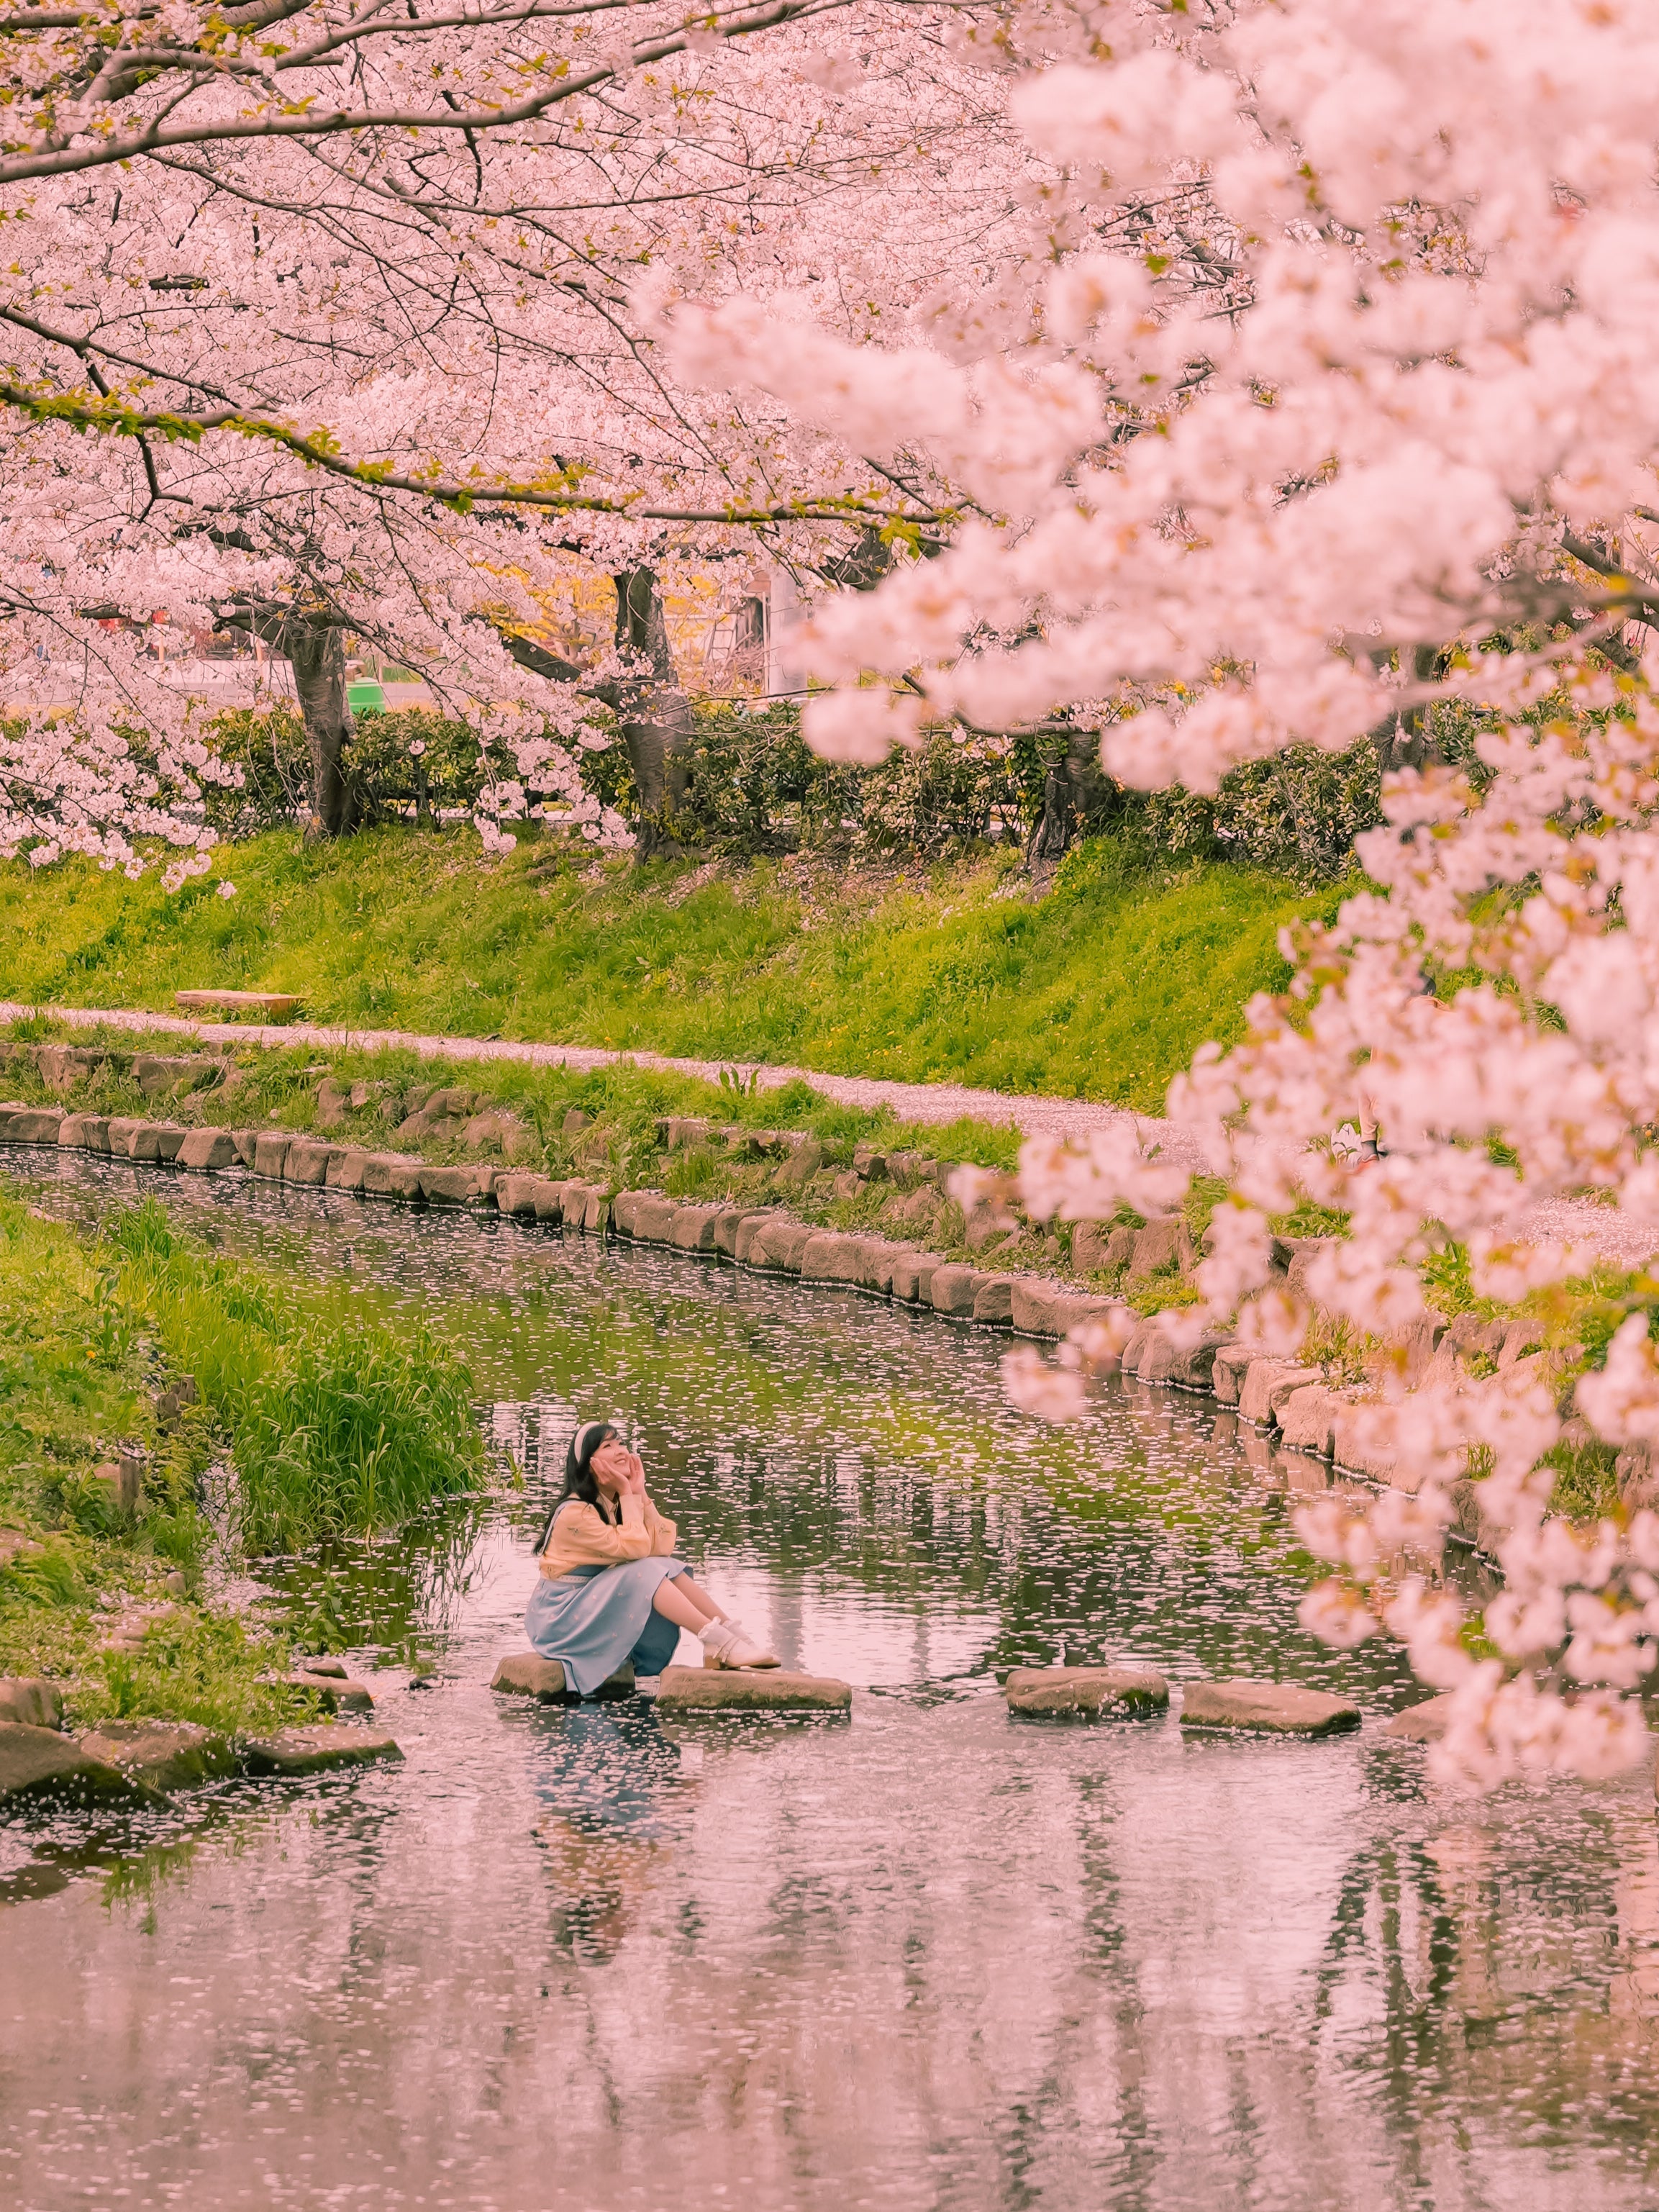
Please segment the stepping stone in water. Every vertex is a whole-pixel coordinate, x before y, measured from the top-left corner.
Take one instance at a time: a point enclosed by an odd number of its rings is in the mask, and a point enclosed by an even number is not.
[[[374,1706],[374,1696],[365,1686],[353,1680],[307,1669],[284,1678],[289,1686],[307,1690],[318,1697],[325,1711],[373,1712]]]
[[[1182,1726],[1308,1737],[1322,1737],[1359,1727],[1361,1717],[1358,1707],[1346,1700],[1297,1685],[1234,1679],[1190,1684],[1184,1692]]]
[[[194,1786],[239,1771],[240,1763],[225,1736],[198,1725],[141,1718],[108,1721],[76,1739],[82,1752],[151,1790],[165,1793]]]
[[[1167,1709],[1169,1692],[1166,1680],[1153,1670],[1128,1665],[1097,1668],[1020,1668],[1012,1671],[1003,1686],[1010,1715],[1066,1719],[1133,1718]]]
[[[498,1664],[490,1686],[494,1691],[532,1696],[542,1702],[566,1702],[576,1699],[579,1694],[567,1686],[564,1670],[561,1663],[531,1651],[507,1656]],[[635,1674],[631,1664],[625,1663],[593,1693],[602,1701],[616,1701],[636,1695]]]
[[[59,1795],[80,1799],[144,1795],[141,1785],[56,1730],[15,1723],[0,1724],[0,1805],[38,1796]]]
[[[251,1741],[246,1747],[248,1771],[258,1776],[299,1776],[385,1759],[402,1759],[401,1751],[390,1734],[330,1723],[290,1727],[265,1738]]]
[[[806,1711],[850,1712],[851,1687],[839,1680],[775,1669],[715,1669],[670,1666],[663,1671],[657,1702],[659,1711],[665,1715],[688,1712]]]
[[[1438,1741],[1446,1732],[1453,1692],[1444,1692],[1399,1713],[1389,1722],[1384,1733],[1391,1737],[1412,1742],[1425,1743]]]

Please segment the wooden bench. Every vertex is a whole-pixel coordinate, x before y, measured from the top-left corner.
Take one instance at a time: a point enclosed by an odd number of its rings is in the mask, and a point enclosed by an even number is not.
[[[179,991],[174,994],[176,1004],[186,1012],[222,1014],[230,1018],[256,1018],[279,1024],[288,1022],[301,1010],[303,1001],[298,995],[210,989]]]

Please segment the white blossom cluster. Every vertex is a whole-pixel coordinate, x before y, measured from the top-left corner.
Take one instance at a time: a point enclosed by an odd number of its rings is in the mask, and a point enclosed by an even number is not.
[[[1659,17],[1634,0],[1271,0],[1178,7],[1089,0],[1014,14],[1005,33],[1012,115],[1031,149],[1024,280],[939,286],[886,345],[784,334],[750,302],[679,302],[662,311],[685,374],[760,391],[958,505],[949,542],[817,615],[809,736],[831,757],[872,759],[941,719],[1005,730],[1057,718],[1098,732],[1105,768],[1124,783],[1213,792],[1231,767],[1297,743],[1382,750],[1386,823],[1358,842],[1368,889],[1291,940],[1290,993],[1253,1003],[1239,1046],[1204,1050],[1170,1098],[1205,1170],[1225,1181],[1197,1274],[1203,1303],[1161,1317],[1177,1335],[1225,1322],[1267,1350],[1295,1351],[1310,1318],[1273,1275],[1273,1219],[1309,1200],[1351,1217],[1308,1273],[1308,1300],[1387,1344],[1424,1311],[1421,1265],[1450,1242],[1467,1248],[1476,1294],[1510,1303],[1583,1272],[1583,1255],[1516,1236],[1515,1217],[1536,1200],[1586,1192],[1659,1231],[1659,362],[1652,341],[1659,301]],[[1308,1625],[1346,1643],[1387,1626],[1457,1705],[1442,1762],[1485,1783],[1524,1771],[1611,1771],[1645,1742],[1638,1698],[1659,1653],[1659,1520],[1623,1511],[1587,1533],[1547,1516],[1562,1409],[1524,1362],[1514,1373],[1378,1402],[1404,1492],[1306,1507],[1304,1540],[1339,1571],[1308,1603]],[[1177,1205],[1188,1172],[1114,1135],[1082,1148],[1029,1143],[1021,1180],[1035,1216],[1084,1218]],[[1574,1409],[1607,1443],[1659,1442],[1659,1377],[1639,1286],[1602,1370],[1579,1383]],[[1478,1620],[1433,1579],[1456,1480],[1468,1470],[1504,1571],[1505,1595]],[[1015,1395],[1051,1418],[1079,1409],[1083,1347],[1070,1367],[1011,1361]],[[1384,1156],[1357,1172],[1332,1139],[1364,1116],[1382,1128]],[[1437,730],[1479,731],[1458,766],[1437,765]]]

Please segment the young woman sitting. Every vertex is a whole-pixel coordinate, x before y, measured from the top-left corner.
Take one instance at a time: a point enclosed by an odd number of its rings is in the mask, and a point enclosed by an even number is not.
[[[676,1524],[659,1514],[646,1491],[642,1462],[611,1425],[592,1421],[578,1430],[567,1451],[564,1486],[536,1547],[541,1571],[525,1617],[530,1641],[540,1655],[561,1662],[569,1685],[586,1698],[630,1660],[637,1678],[658,1676],[672,1661],[683,1628],[699,1637],[707,1668],[775,1668],[779,1659],[753,1638],[696,1584],[673,1551]]]

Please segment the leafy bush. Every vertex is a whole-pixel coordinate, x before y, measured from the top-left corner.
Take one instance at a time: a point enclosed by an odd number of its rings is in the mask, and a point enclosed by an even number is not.
[[[1366,740],[1338,756],[1302,744],[1269,760],[1246,763],[1225,776],[1214,799],[1201,798],[1179,787],[1146,795],[1140,802],[1146,834],[1168,849],[1239,859],[1306,883],[1340,878],[1352,870],[1353,838],[1381,821],[1381,774],[1377,751]]]
[[[465,722],[418,708],[365,713],[356,718],[343,757],[356,794],[360,821],[383,820],[421,805],[431,810],[471,809],[486,785],[517,776],[516,763],[504,746],[483,746],[477,732]],[[296,817],[303,807],[309,774],[309,754],[302,722],[295,709],[278,707],[265,711],[239,708],[219,714],[211,726],[211,739],[222,759],[243,771],[240,788],[206,787],[207,819],[224,834],[245,836]]]

